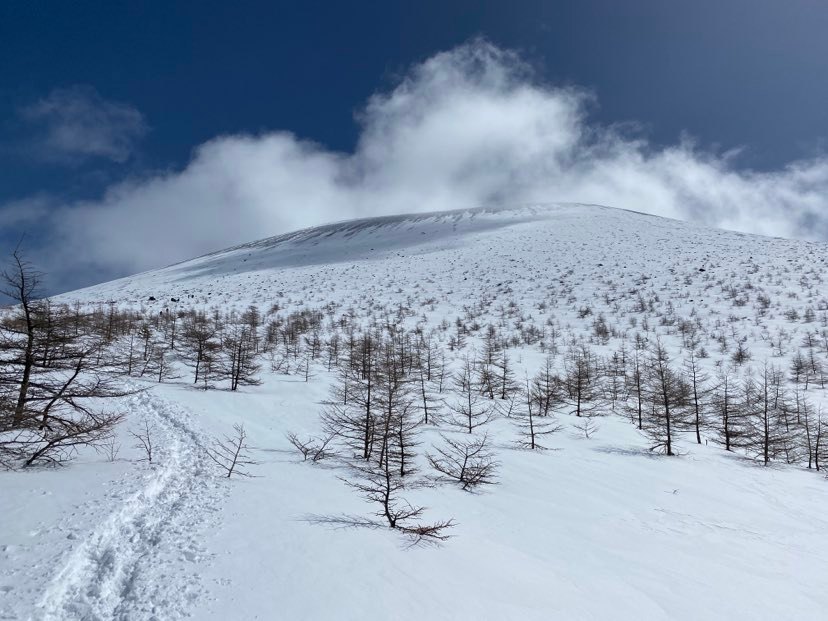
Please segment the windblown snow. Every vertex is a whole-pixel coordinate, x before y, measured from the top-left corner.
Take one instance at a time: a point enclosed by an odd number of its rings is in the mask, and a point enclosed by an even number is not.
[[[346,485],[348,449],[317,463],[302,459],[285,434],[322,437],[322,413],[338,380],[326,354],[298,356],[293,363],[262,354],[261,385],[201,390],[185,365],[161,383],[148,376],[127,381],[152,389],[118,401],[128,418],[119,432],[122,450],[115,460],[87,450],[65,467],[0,472],[0,618],[65,620],[284,619],[650,619],[825,619],[828,609],[828,484],[800,452],[778,454],[766,465],[749,450],[723,450],[713,409],[698,441],[689,428],[677,431],[675,457],[652,451],[653,441],[638,429],[625,396],[601,397],[590,438],[584,434],[582,418],[562,407],[555,418],[562,429],[544,438],[545,452],[516,448],[516,423],[503,409],[485,428],[497,466],[495,483],[466,491],[446,481],[407,488],[405,500],[425,508],[424,521],[453,520],[449,539],[430,545],[416,544],[391,528],[337,527],[338,516],[372,516],[377,509]],[[549,356],[562,374],[571,348],[585,344],[607,365],[615,352],[632,357],[637,334],[650,343],[662,338],[673,363],[681,368],[691,332],[712,386],[721,368],[732,368],[735,385],[759,375],[766,362],[784,373],[786,394],[807,400],[815,415],[826,400],[821,369],[828,373],[828,300],[824,281],[828,244],[747,235],[594,205],[554,204],[379,218],[339,223],[275,237],[60,296],[52,302],[140,310],[149,317],[193,309],[241,313],[253,304],[262,313],[262,339],[268,320],[311,308],[323,312],[322,342],[340,325],[392,327],[430,335],[446,356],[449,374],[483,351],[489,325],[503,336],[518,386],[537,372]],[[250,478],[221,478],[205,450],[243,422],[255,461]],[[424,455],[451,433],[444,405],[441,417],[420,426],[416,458],[422,478],[431,471]],[[789,380],[792,361],[808,338],[818,363],[807,386]],[[155,428],[158,456],[148,465],[129,434],[148,422]],[[735,362],[740,347],[749,357]]]

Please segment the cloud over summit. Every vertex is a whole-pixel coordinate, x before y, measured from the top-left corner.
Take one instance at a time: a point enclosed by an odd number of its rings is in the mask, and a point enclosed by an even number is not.
[[[372,95],[356,118],[362,132],[353,153],[334,152],[287,132],[220,136],[198,147],[184,170],[120,182],[97,201],[55,204],[47,211],[52,240],[46,269],[58,273],[67,287],[84,283],[83,274],[114,276],[156,267],[234,244],[329,221],[356,217],[461,208],[490,204],[567,201],[604,204],[756,233],[817,238],[828,238],[828,160],[821,158],[796,162],[777,172],[738,171],[729,156],[700,150],[689,140],[663,149],[616,127],[599,127],[589,121],[590,94],[579,89],[544,85],[517,54],[478,40],[434,56],[411,68],[393,89]],[[0,209],[0,222],[4,210],[22,208],[20,202]]]

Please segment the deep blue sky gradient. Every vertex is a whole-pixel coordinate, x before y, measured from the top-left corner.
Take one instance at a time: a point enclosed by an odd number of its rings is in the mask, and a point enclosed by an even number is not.
[[[195,146],[220,134],[285,129],[338,150],[350,150],[359,132],[353,116],[373,92],[391,86],[409,65],[481,34],[499,45],[520,50],[552,84],[575,84],[592,89],[598,97],[593,119],[602,122],[641,121],[654,144],[674,143],[686,131],[707,147],[746,147],[739,166],[765,169],[820,152],[828,131],[828,3],[818,0],[744,0],[679,2],[667,0],[607,0],[487,2],[419,0],[415,2],[304,2],[7,2],[0,4],[0,139],[7,147],[23,137],[15,122],[15,111],[59,87],[81,84],[93,86],[104,98],[129,103],[144,114],[150,130],[127,165],[107,164],[97,160],[69,168],[16,156],[13,148],[0,149],[0,202],[45,191],[72,197],[95,196],[109,183],[125,175],[183,166]]]

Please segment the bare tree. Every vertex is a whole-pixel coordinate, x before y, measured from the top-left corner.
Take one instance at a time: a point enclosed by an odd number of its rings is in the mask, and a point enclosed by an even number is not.
[[[432,467],[445,477],[460,484],[463,490],[468,491],[481,485],[493,484],[495,480],[495,473],[498,465],[494,458],[494,454],[488,447],[488,435],[467,437],[456,440],[442,435],[443,446],[436,446],[434,454],[427,454],[427,458]]]
[[[103,454],[109,462],[115,462],[118,458],[121,447],[121,445],[114,436],[111,437],[100,442],[100,443],[96,448],[98,452]]]
[[[605,399],[609,401],[611,410],[614,414],[616,410],[616,404],[620,402],[623,404],[627,396],[626,391],[627,387],[626,376],[626,352],[622,351],[620,352],[616,351],[610,356],[605,365],[604,382],[604,389]]]
[[[674,444],[675,433],[686,427],[686,410],[689,398],[689,387],[676,370],[671,367],[668,353],[661,341],[657,339],[651,349],[647,365],[647,384],[648,406],[645,420],[644,431],[653,442],[652,450],[660,450],[669,456],[675,455]]]
[[[548,448],[541,444],[543,438],[563,429],[554,416],[554,406],[560,401],[561,396],[559,383],[550,375],[549,360],[548,360],[545,368],[538,372],[531,382],[526,378],[526,389],[523,395],[525,402],[522,407],[516,408],[512,416],[518,426],[518,446],[532,450]]]
[[[367,334],[364,338],[354,341],[353,347],[350,351],[349,360],[339,371],[339,381],[332,387],[332,395],[322,415],[323,426],[327,434],[339,437],[348,446],[366,460],[371,458],[375,445],[375,435],[377,419],[377,363],[376,342],[373,336]]]
[[[26,468],[37,465],[61,465],[72,459],[81,447],[90,447],[98,449],[111,440],[113,430],[123,419],[123,414],[95,411],[83,416],[73,418],[70,424],[63,424],[47,433],[29,428],[11,430],[0,434],[0,463],[9,468],[20,466]]]
[[[564,380],[569,400],[574,414],[579,417],[593,411],[599,406],[600,388],[600,370],[595,356],[585,344],[580,346],[571,348],[566,359],[566,374]]]
[[[627,407],[632,421],[637,424],[638,429],[643,430],[643,416],[646,397],[645,390],[645,379],[644,364],[641,358],[639,350],[636,348],[632,362],[626,377],[629,399]]]
[[[172,350],[168,345],[164,344],[153,348],[151,356],[151,365],[153,369],[153,374],[157,379],[158,383],[162,383],[166,380],[174,380],[180,377],[177,373],[172,361]]]
[[[737,391],[738,385],[732,371],[723,363],[719,370],[715,385],[712,392],[712,401],[713,409],[716,415],[716,421],[714,425],[717,434],[715,441],[724,447],[729,452],[741,446],[745,435],[744,408],[739,400]]]
[[[439,388],[438,379],[440,378],[439,349],[431,340],[422,336],[416,341],[414,362],[415,366],[415,382],[424,424],[430,424],[435,423],[441,406],[443,402],[437,395]]]
[[[143,456],[139,461],[145,461],[152,464],[155,456],[153,438],[156,429],[145,419],[143,428],[136,431],[129,431],[130,435],[137,441],[134,447],[138,449],[142,452]]]
[[[706,425],[705,414],[706,401],[710,390],[708,384],[710,377],[700,366],[695,349],[690,349],[684,361],[684,366],[685,376],[688,380],[690,391],[690,397],[693,419],[692,424],[692,428],[695,434],[697,443],[701,445],[701,428]]]
[[[774,367],[765,362],[758,378],[748,375],[743,384],[743,402],[745,410],[746,432],[746,448],[748,452],[757,455],[764,465],[775,459],[784,451],[785,441],[785,429],[781,420],[784,398],[781,385],[782,374]]]
[[[559,376],[554,373],[554,358],[550,354],[545,360],[544,365],[533,378],[530,386],[527,381],[527,391],[526,398],[531,399],[536,409],[535,414],[540,417],[552,416],[555,412],[564,402],[566,398],[565,391],[565,385]]]
[[[599,430],[600,426],[599,425],[592,416],[587,416],[578,422],[574,423],[574,427],[584,435],[584,438],[588,439]]]
[[[236,391],[241,386],[252,386],[261,384],[258,374],[260,366],[256,359],[257,354],[256,349],[257,341],[252,330],[246,323],[233,323],[224,335],[222,346],[224,357],[224,374],[230,381],[230,391]]]
[[[250,448],[247,442],[247,434],[243,424],[234,424],[234,434],[230,436],[224,436],[223,440],[217,440],[212,448],[207,448],[207,456],[226,473],[226,478],[230,478],[235,474],[240,476],[249,477],[253,476],[246,468],[259,464],[250,457]]]
[[[497,391],[497,396],[502,400],[506,400],[512,395],[520,390],[520,385],[515,379],[514,371],[507,350],[503,348],[494,362]]]
[[[481,396],[479,387],[475,382],[474,366],[470,357],[465,356],[461,369],[453,376],[453,382],[457,398],[447,403],[452,415],[449,421],[452,425],[463,428],[470,434],[476,429],[490,422],[494,416],[495,410],[494,406]]]
[[[391,462],[386,459],[381,466],[374,461],[361,460],[351,464],[351,478],[340,478],[347,485],[368,501],[378,506],[375,514],[385,522],[388,526],[414,538],[415,541],[443,541],[450,536],[447,532],[455,523],[451,520],[428,524],[417,523],[424,513],[425,507],[411,505],[402,495],[406,488],[405,482]]]
[[[328,448],[334,437],[333,435],[321,437],[310,437],[303,440],[296,433],[290,432],[285,435],[289,442],[299,451],[303,458],[303,462],[309,459],[315,464],[329,457],[332,453]]]
[[[35,340],[40,322],[38,318],[42,305],[35,300],[40,281],[41,274],[33,269],[30,263],[24,259],[18,247],[12,254],[12,267],[0,273],[3,285],[2,293],[19,304],[19,313],[9,322],[5,322],[2,349],[4,353],[13,351],[14,361],[20,367],[19,380],[15,379],[14,384],[18,384],[12,417],[8,427],[15,429],[22,427],[26,416],[26,405],[32,371],[35,364]],[[4,355],[4,364],[10,364]]]
[[[806,443],[806,447],[808,458],[808,469],[814,468],[819,472],[821,457],[825,451],[823,438],[826,422],[823,420],[821,406],[813,415],[810,411],[810,407],[806,403],[804,408],[803,417],[804,436]]]
[[[401,477],[415,473],[414,458],[414,449],[419,443],[417,439],[417,431],[420,421],[416,414],[415,398],[410,380],[404,373],[404,356],[401,350],[395,347],[394,342],[386,342],[382,348],[382,352],[377,369],[377,382],[376,399],[378,418],[378,435],[380,451],[378,458],[381,466],[384,460],[396,463]]]
[[[209,376],[218,353],[220,345],[216,337],[217,333],[215,323],[211,322],[204,313],[194,313],[185,320],[182,336],[184,354],[186,363],[193,369],[193,383],[198,384],[200,379],[206,388],[209,384]]]

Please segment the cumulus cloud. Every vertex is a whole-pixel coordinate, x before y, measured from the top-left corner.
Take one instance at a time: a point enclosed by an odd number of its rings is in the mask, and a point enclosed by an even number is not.
[[[619,128],[597,126],[589,121],[590,94],[581,90],[545,85],[516,54],[477,40],[418,64],[393,88],[370,98],[357,118],[362,136],[352,153],[336,153],[285,132],[219,137],[197,148],[184,170],[122,182],[110,188],[100,200],[53,206],[47,210],[54,243],[49,246],[52,267],[63,274],[63,288],[79,284],[78,274],[113,276],[156,267],[234,244],[328,221],[373,215],[461,208],[490,204],[567,201],[603,204],[755,233],[816,238],[828,238],[828,159],[795,162],[781,170],[769,172],[738,171],[731,155],[701,151],[689,140],[661,149]]]
[[[32,152],[42,159],[63,163],[73,163],[92,157],[104,158],[119,163],[125,162],[131,155],[135,142],[143,136],[147,129],[143,116],[138,110],[127,104],[105,100],[93,88],[86,86],[75,86],[68,88],[53,90],[48,96],[20,109],[19,116],[35,130]]]

